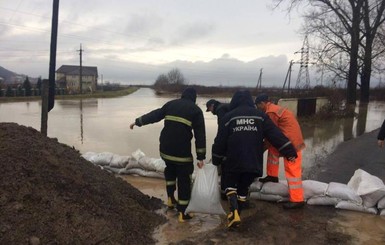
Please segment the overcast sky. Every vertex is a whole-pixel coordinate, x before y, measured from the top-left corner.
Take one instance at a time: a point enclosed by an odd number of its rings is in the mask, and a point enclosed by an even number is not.
[[[79,65],[79,50],[82,43],[84,66],[97,66],[100,80],[130,84],[152,84],[160,73],[165,73],[174,68],[178,68],[190,84],[214,85],[233,86],[231,85],[255,86],[262,68],[262,86],[282,86],[287,72],[290,59],[299,60],[301,55],[293,53],[301,49],[303,38],[300,34],[301,18],[294,13],[289,16],[281,9],[273,10],[271,0],[126,0],[61,0],[59,6],[59,20],[56,69],[63,65]],[[35,77],[40,76],[48,78],[52,5],[53,1],[41,0],[0,0],[0,66],[15,72]],[[299,67],[294,66],[292,80],[296,79]]]

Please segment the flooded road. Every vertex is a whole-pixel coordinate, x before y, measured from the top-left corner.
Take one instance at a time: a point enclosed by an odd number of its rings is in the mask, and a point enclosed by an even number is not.
[[[142,150],[148,157],[159,158],[158,145],[158,140],[163,124],[159,123],[131,130],[128,125],[137,117],[161,106],[174,97],[157,97],[151,89],[141,89],[133,94],[119,98],[76,100],[56,100],[54,109],[49,113],[48,130],[48,137],[58,138],[59,142],[75,147],[82,153],[91,152],[110,152],[121,155],[129,155],[138,149]],[[332,152],[341,143],[378,128],[385,117],[385,102],[372,102],[363,107],[356,106],[356,117],[326,121],[313,125],[307,125],[302,126],[303,133],[307,147],[303,152],[303,171],[310,176],[313,169],[317,168],[323,158]],[[356,237],[356,244],[383,244],[385,220],[379,216],[347,211],[338,211],[336,216],[331,219],[330,225],[339,229],[344,233]],[[189,223],[181,225],[177,223],[176,214],[171,211],[166,213],[164,209],[163,211],[170,220],[156,232],[155,236],[161,245],[166,242],[177,242],[187,237],[199,235],[207,231],[214,230],[222,225],[222,218],[214,215],[199,215]],[[14,122],[40,130],[41,107],[40,102],[18,102],[16,103],[0,103],[0,122]],[[154,196],[166,201],[164,180],[131,176],[119,176],[149,196]],[[206,126],[208,155],[206,159],[210,159],[211,146],[217,130],[216,117],[209,113],[204,112]],[[205,112],[205,104],[208,99],[198,97],[197,103]],[[284,179],[283,168],[280,167],[280,177]],[[271,208],[270,203],[264,204],[262,208]],[[227,103],[231,98],[218,98]],[[227,207],[227,203],[223,203],[223,207]]]

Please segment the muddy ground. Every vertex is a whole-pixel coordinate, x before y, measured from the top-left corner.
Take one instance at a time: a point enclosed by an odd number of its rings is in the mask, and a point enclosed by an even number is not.
[[[74,149],[42,135],[34,129],[11,123],[0,123],[0,244],[152,244],[157,243],[152,236],[154,229],[165,222],[178,227],[189,226],[194,229],[194,222],[187,224],[177,224],[175,215],[167,216],[154,211],[165,207],[160,199],[143,194],[125,181],[96,167],[80,157],[80,153]],[[358,243],[357,235],[346,232],[336,220],[340,212],[333,207],[307,206],[300,210],[283,210],[281,204],[253,200],[251,209],[245,210],[242,214],[242,225],[236,230],[227,230],[224,225],[225,217],[217,228],[195,233],[181,239],[161,243],[178,244],[351,244]],[[344,143],[322,164],[311,174],[314,179],[327,182],[332,181],[347,183],[356,168],[359,167],[385,180],[385,149],[376,149],[375,131],[353,140]],[[369,244],[385,243],[385,235]],[[363,144],[371,144],[365,150],[365,154],[359,154],[362,150]],[[378,217],[364,213],[364,216],[373,218],[378,222]],[[352,152],[356,153],[356,157],[349,157]]]
[[[33,128],[18,125],[14,123],[0,123],[0,244],[148,244],[155,243],[151,235],[154,228],[166,221],[165,217],[154,213],[162,206],[162,200],[144,195],[126,182],[105,171],[101,170],[81,157],[79,152],[66,145],[57,142],[57,140],[45,137]]]

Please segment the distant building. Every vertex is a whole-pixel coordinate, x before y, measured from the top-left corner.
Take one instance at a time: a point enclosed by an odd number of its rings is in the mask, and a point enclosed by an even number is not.
[[[80,66],[66,65],[62,65],[56,72],[56,83],[59,88],[66,88],[69,93],[80,93]],[[97,67],[86,66],[82,66],[82,91],[95,91],[97,87],[98,74]]]

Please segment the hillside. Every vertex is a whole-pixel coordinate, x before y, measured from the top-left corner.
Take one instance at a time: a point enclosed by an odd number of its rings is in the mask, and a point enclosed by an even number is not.
[[[4,82],[7,84],[12,82],[17,75],[17,74],[0,66],[0,77],[4,79]]]

